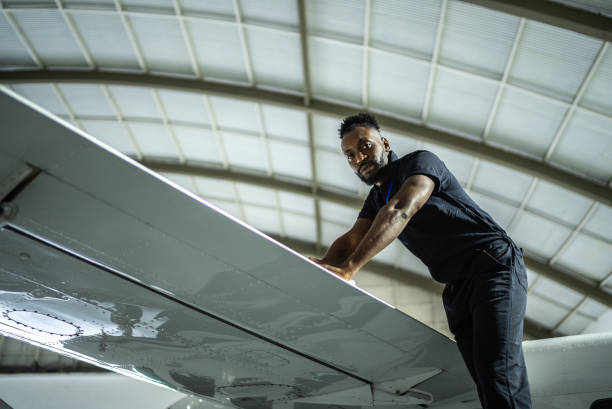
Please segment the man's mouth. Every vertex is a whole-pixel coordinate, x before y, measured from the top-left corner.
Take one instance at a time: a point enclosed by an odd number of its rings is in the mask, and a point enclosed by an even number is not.
[[[365,176],[368,172],[369,173],[376,168],[376,167],[375,163],[371,162],[369,162],[360,166],[359,171],[360,174]]]

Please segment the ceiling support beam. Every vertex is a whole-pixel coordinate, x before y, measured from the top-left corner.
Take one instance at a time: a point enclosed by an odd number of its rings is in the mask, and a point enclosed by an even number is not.
[[[590,11],[569,6],[548,0],[461,0],[463,1],[492,9],[498,11],[537,21],[569,30],[607,41],[612,41],[612,18],[607,16]]]
[[[225,170],[218,168],[209,168],[190,165],[173,164],[148,160],[142,160],[142,164],[157,172],[176,173],[195,176],[200,176],[250,184],[273,189],[309,196],[313,194],[311,185],[271,178],[266,176]],[[612,295],[600,288],[597,284],[588,282],[527,255],[525,255],[525,263],[528,268],[556,282],[583,294],[607,306],[612,308]],[[315,200],[324,200],[333,202],[359,209],[363,203],[363,199],[359,197],[332,191],[319,187],[316,192]],[[390,266],[388,268],[395,269]]]
[[[305,106],[303,97],[273,91],[192,79],[167,77],[158,75],[125,73],[42,70],[40,71],[17,71],[0,73],[0,82],[9,83],[58,82],[114,84],[146,86],[194,92],[201,92],[211,95],[216,95],[296,109],[315,114],[340,118],[354,113],[356,108],[336,103],[313,100]],[[388,130],[427,142],[439,145],[527,173],[570,190],[612,207],[612,190],[607,186],[551,165],[542,161],[484,144],[480,141],[464,138],[450,133],[382,114],[377,114],[378,120],[382,127]]]

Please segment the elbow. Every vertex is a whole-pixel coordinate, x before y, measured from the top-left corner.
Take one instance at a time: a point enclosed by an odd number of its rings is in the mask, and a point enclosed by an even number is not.
[[[407,209],[401,208],[390,207],[385,210],[385,217],[389,224],[393,226],[397,226],[402,228],[406,226],[409,221],[411,217],[410,213]]]

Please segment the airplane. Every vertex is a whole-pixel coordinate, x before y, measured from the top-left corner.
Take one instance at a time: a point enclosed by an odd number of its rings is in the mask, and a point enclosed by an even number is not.
[[[169,406],[173,409],[236,408],[296,409],[385,407],[396,408],[477,409],[481,407],[472,381],[453,340],[311,262],[307,258],[235,218],[7,89],[1,86],[0,189],[0,334],[188,395]],[[599,409],[612,407],[612,333],[574,336],[523,342],[535,409]]]

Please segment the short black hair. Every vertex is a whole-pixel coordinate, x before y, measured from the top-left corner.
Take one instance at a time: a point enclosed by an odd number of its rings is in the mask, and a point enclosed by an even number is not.
[[[363,127],[375,129],[380,133],[380,127],[375,117],[368,113],[358,113],[358,114],[346,117],[341,123],[340,127],[338,130],[340,139],[342,139],[344,134],[351,131],[357,127]]]

